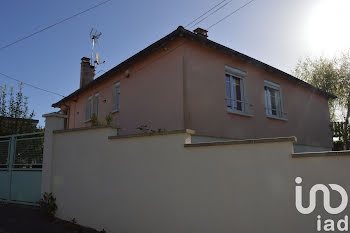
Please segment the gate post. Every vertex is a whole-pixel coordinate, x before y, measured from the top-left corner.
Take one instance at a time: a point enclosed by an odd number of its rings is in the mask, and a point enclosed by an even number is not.
[[[44,146],[43,156],[42,179],[41,192],[42,194],[46,192],[49,193],[53,190],[51,190],[52,176],[51,178],[52,172],[53,147],[54,142],[54,138],[53,131],[58,130],[63,130],[64,128],[64,121],[67,116],[62,114],[56,113],[48,113],[50,114],[45,114],[42,116],[46,118],[45,123]]]
[[[10,138],[9,143],[9,148],[8,165],[8,171],[9,177],[8,182],[9,186],[8,191],[8,201],[11,201],[12,199],[11,195],[12,181],[12,171],[14,167],[13,166],[14,162],[15,150],[16,150],[15,145],[15,137],[13,134]]]

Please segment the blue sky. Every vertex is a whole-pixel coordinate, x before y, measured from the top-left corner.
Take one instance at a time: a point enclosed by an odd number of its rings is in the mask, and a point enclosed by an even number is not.
[[[102,60],[107,62],[97,68],[100,75],[147,46],[174,30],[180,25],[185,25],[222,0],[181,0],[173,1],[159,0],[139,1],[134,0],[124,1],[113,0],[89,12],[0,51],[0,72],[40,87],[60,93],[65,96],[79,88],[80,58],[91,54],[91,44],[89,33],[92,27],[103,33],[97,48]],[[212,28],[208,33],[210,39],[253,57],[282,70],[290,73],[300,57],[324,55],[328,56],[350,47],[350,35],[347,31],[349,19],[347,13],[350,6],[346,0],[293,0],[288,1],[272,0],[257,0]],[[17,0],[3,0],[0,12],[0,29],[1,27],[0,47],[101,2],[96,0],[35,0],[31,1]],[[24,94],[29,97],[30,108],[35,110],[35,119],[40,119],[40,125],[44,124],[43,114],[58,110],[51,108],[51,104],[58,101],[60,97],[25,86]],[[234,0],[197,26],[206,28],[248,1],[244,0]],[[0,85],[17,86],[16,82],[0,77]]]

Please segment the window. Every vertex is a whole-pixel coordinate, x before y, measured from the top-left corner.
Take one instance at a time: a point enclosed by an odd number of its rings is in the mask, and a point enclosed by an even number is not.
[[[99,98],[99,94],[97,93],[88,97],[87,96],[86,106],[85,119],[86,121],[90,120],[93,113],[97,116],[98,116],[98,110]]]
[[[226,67],[226,102],[227,108],[233,111],[246,112],[246,105],[244,91],[245,93],[244,86],[244,77],[246,76],[244,72],[228,67]]]
[[[91,119],[92,111],[92,96],[90,96],[87,98],[86,105],[85,120],[89,120]]]
[[[281,96],[281,92],[280,85],[265,80],[264,90],[265,94],[265,96],[266,114],[269,116],[274,116],[280,118],[284,117],[283,116],[282,105]]]
[[[115,112],[120,110],[120,82],[118,82],[113,85],[112,96],[112,111]]]

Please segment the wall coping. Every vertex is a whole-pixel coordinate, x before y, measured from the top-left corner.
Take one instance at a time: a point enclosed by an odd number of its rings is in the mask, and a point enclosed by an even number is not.
[[[184,147],[202,147],[211,146],[230,145],[250,144],[267,143],[286,142],[293,142],[293,143],[297,142],[297,138],[293,136],[289,137],[282,137],[270,138],[250,139],[237,140],[223,141],[210,142],[200,143],[188,144],[184,144]]]
[[[54,112],[46,114],[44,114],[41,116],[46,118],[49,117],[55,117],[64,118],[68,118],[68,116],[66,115]]]
[[[106,128],[114,129],[118,129],[110,126],[94,126],[92,127],[84,127],[68,129],[60,130],[54,130],[53,132],[54,134],[58,134],[72,132],[82,131],[98,129],[108,129]]]
[[[156,136],[165,135],[178,134],[182,133],[191,134],[191,135],[195,134],[195,131],[190,129],[184,129],[180,130],[167,131],[161,132],[147,133],[133,134],[125,135],[109,136],[108,139],[123,139],[128,138],[141,137]]]
[[[340,157],[346,156],[350,156],[350,150],[346,150],[344,151],[330,151],[312,152],[308,152],[294,153],[292,154],[292,158],[305,158],[322,157],[327,157],[342,156]]]
[[[216,136],[206,135],[198,134],[194,134],[191,136],[200,137],[214,138],[218,139],[231,140],[237,140],[235,139],[226,137]]]

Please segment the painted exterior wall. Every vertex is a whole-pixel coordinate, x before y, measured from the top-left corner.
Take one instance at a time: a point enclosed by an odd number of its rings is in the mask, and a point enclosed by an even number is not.
[[[330,120],[328,106],[328,100],[323,96],[308,89],[272,74],[254,66],[205,47],[197,43],[182,39],[174,42],[163,49],[140,62],[130,67],[130,77],[126,78],[124,72],[80,95],[76,101],[70,101],[69,121],[68,128],[75,128],[87,126],[91,123],[85,121],[85,108],[86,98],[93,93],[99,92],[100,96],[99,113],[98,119],[102,120],[111,110],[112,85],[120,79],[121,85],[121,111],[113,114],[113,125],[121,127],[120,134],[137,133],[136,127],[145,124],[154,130],[162,129],[169,130],[188,128],[194,129],[200,135],[239,139],[287,136],[296,136],[300,145],[332,149],[332,134],[329,126]],[[226,104],[225,75],[225,65],[247,72],[248,76],[246,86],[248,100],[253,106],[249,108],[252,117],[238,115],[227,112]],[[265,112],[264,79],[280,84],[282,92],[283,110],[287,112],[286,121],[267,118]]]
[[[89,126],[91,123],[85,121],[85,109],[87,97],[95,93],[99,92],[99,108],[98,117],[101,122],[112,110],[112,87],[115,82],[120,81],[120,100],[121,110],[112,114],[113,119],[112,125],[121,127],[120,134],[128,134],[137,132],[136,128],[140,125],[146,125],[155,130],[161,129],[174,130],[183,128],[183,74],[182,76],[183,53],[181,48],[177,48],[182,42],[177,40],[165,50],[161,50],[135,65],[130,67],[130,77],[126,79],[125,72],[116,75],[111,79],[106,82],[100,84],[82,94],[74,101],[70,101],[66,104],[70,106],[68,125],[68,128],[77,128]]]
[[[190,128],[195,130],[197,134],[208,135],[238,139],[251,138],[277,137],[282,136],[296,136],[299,144],[328,147],[332,148],[332,134],[329,126],[330,122],[328,103],[327,99],[323,96],[313,92],[308,89],[267,72],[254,66],[204,47],[195,42],[190,42],[186,44],[185,53],[185,66],[186,108],[185,128]],[[227,112],[226,104],[225,75],[225,65],[238,69],[247,73],[246,84],[247,98],[249,103],[253,105],[249,110],[253,117],[243,116]],[[264,80],[280,84],[282,93],[282,101],[283,109],[287,114],[288,121],[279,120],[266,117],[265,109]]]
[[[339,218],[350,214],[348,207],[341,215],[332,216],[324,212],[322,201],[318,202],[315,212],[309,215],[302,215],[295,209],[295,178],[299,176],[303,178],[302,184],[305,196],[312,186],[319,183],[338,184],[350,191],[349,176],[350,157],[292,158],[293,145],[291,141],[268,143],[232,145],[188,148],[183,145],[190,135],[183,133],[175,134],[117,139],[108,139],[111,133],[110,129],[91,129],[93,130],[59,133],[54,134],[53,143],[52,190],[57,199],[59,218],[70,220],[74,217],[79,224],[110,232],[157,233],[171,232],[194,233],[230,233],[234,232],[277,233],[305,233],[316,232],[316,218],[318,214],[325,218]],[[339,196],[331,194],[331,206],[338,206]]]

